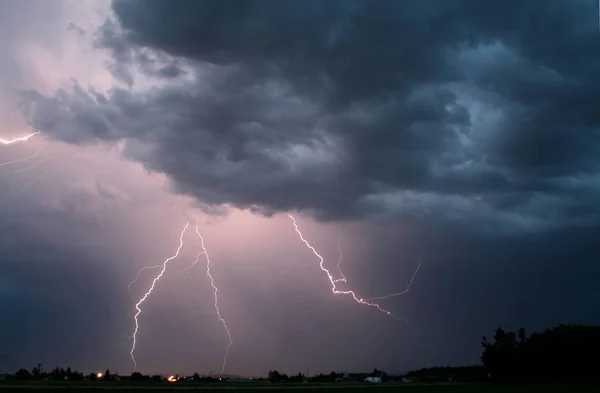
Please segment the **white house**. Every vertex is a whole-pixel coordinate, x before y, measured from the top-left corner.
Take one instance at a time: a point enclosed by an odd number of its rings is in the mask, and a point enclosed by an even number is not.
[[[380,377],[372,376],[368,376],[370,377],[365,378],[365,382],[376,383],[381,383],[382,381]]]

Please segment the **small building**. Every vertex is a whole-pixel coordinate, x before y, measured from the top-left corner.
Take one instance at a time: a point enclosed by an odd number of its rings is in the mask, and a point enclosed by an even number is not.
[[[369,376],[364,379],[365,382],[374,383],[381,383],[382,381],[380,377],[374,376]]]

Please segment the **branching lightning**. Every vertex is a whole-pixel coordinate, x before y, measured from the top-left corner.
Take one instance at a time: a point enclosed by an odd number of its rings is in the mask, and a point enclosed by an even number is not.
[[[150,269],[158,268],[164,266],[161,264],[159,265],[147,266],[140,269],[140,270],[134,280],[132,280],[128,285],[128,289],[130,293],[131,291],[131,286],[135,284],[140,278],[143,272],[144,271]]]
[[[138,302],[135,307],[137,311],[134,316],[135,328],[133,333],[132,342],[132,346],[130,351],[130,355],[132,360],[134,364],[134,372],[137,367],[137,363],[134,355],[136,347],[137,334],[139,330],[139,322],[138,317],[142,311],[141,306],[146,300],[154,290],[156,284],[164,274],[167,268],[168,263],[178,257],[184,243],[183,237],[188,228],[190,223],[187,222],[182,231],[180,237],[179,245],[174,255],[168,258],[163,262],[161,271],[153,280],[149,290],[146,293]]]
[[[228,343],[226,346],[221,369],[221,373],[225,372],[230,347],[234,344],[229,328],[225,320],[221,314],[218,301],[219,295],[219,291],[211,272],[211,261],[204,243],[204,240],[200,233],[198,222],[196,219],[195,227],[195,231],[200,241],[202,250],[196,256],[195,260],[187,267],[179,273],[182,273],[191,269],[198,264],[202,255],[205,255],[207,261],[206,268],[206,273],[209,279],[214,292],[214,305],[217,316],[223,326],[228,338]],[[138,273],[134,280],[129,283],[128,288],[131,292],[131,286],[137,282],[145,270],[162,267],[162,270],[154,280],[149,290],[136,305],[137,312],[135,315],[135,328],[133,336],[133,342],[130,354],[134,364],[134,371],[136,366],[136,362],[134,354],[136,343],[136,336],[139,329],[138,318],[141,311],[140,306],[152,292],[156,283],[162,276],[166,270],[167,263],[176,258],[179,254],[180,249],[183,245],[183,236],[189,225],[189,221],[180,235],[180,245],[175,255],[166,260],[163,264],[143,267]]]
[[[419,263],[416,268],[412,275],[410,280],[405,290],[404,291],[391,294],[385,296],[381,296],[373,297],[365,299],[365,300],[369,301],[376,300],[380,300],[387,299],[407,294],[409,292],[412,285],[421,266],[421,263]]]
[[[31,155],[20,159],[13,160],[8,162],[0,163],[0,167],[2,167],[28,161],[39,155],[48,145],[48,143],[46,143]],[[48,160],[49,155],[44,156],[27,167],[18,169],[7,173],[10,174],[14,174],[22,172],[28,173],[36,166]],[[0,145],[10,145],[19,142],[25,142],[35,135],[39,134],[39,132],[35,132],[26,136],[9,140],[0,138]],[[43,172],[22,188],[14,196],[17,197],[36,183],[48,173],[49,169],[47,166]]]
[[[34,158],[40,153],[44,150],[47,145],[44,145],[31,155],[23,158],[3,163],[0,163],[0,167],[6,166],[26,161]]]
[[[22,188],[15,194],[15,197],[17,197],[34,185],[47,174],[50,168],[48,166],[41,174],[36,177]]]
[[[225,371],[228,355],[229,349],[234,343],[229,329],[225,320],[221,315],[218,303],[219,290],[215,283],[214,279],[211,273],[211,261],[206,248],[205,247],[203,238],[200,233],[197,221],[196,222],[196,233],[200,240],[202,249],[203,251],[197,255],[196,260],[189,268],[193,267],[198,261],[201,254],[205,254],[207,262],[206,267],[206,273],[209,278],[212,287],[214,291],[214,305],[218,319],[220,320],[226,332],[228,339],[228,343],[226,347],[222,364],[221,373],[223,374]]]
[[[15,143],[28,141],[28,140],[34,136],[39,134],[39,132],[35,132],[25,136],[12,139],[6,139],[0,138],[0,145],[10,145]]]
[[[338,239],[337,245],[339,258],[337,263],[336,266],[341,277],[342,278],[336,279],[335,278],[334,283],[341,282],[347,282],[346,278],[341,269],[340,265],[343,259],[343,253],[341,247],[341,234]]]
[[[400,318],[396,316],[389,311],[383,308],[378,304],[369,302],[363,298],[359,298],[353,291],[349,290],[341,290],[337,289],[336,285],[336,281],[333,277],[328,269],[324,267],[324,259],[316,250],[303,236],[297,225],[295,218],[290,214],[287,215],[291,219],[296,232],[299,236],[301,240],[313,253],[320,261],[319,265],[321,270],[325,272],[331,284],[333,294],[337,294],[350,295],[357,303],[369,306],[375,308],[381,312],[394,318],[398,319],[407,320],[404,318]]]
[[[17,169],[10,173],[12,173],[13,174],[23,172],[29,173],[34,167],[47,161],[50,157],[51,156],[47,155],[31,163],[28,167]],[[30,158],[34,158],[31,155]]]

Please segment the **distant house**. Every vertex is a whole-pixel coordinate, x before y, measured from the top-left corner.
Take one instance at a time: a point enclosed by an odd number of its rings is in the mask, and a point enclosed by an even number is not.
[[[364,379],[365,382],[374,383],[381,383],[382,381],[380,377],[374,376],[369,376]]]

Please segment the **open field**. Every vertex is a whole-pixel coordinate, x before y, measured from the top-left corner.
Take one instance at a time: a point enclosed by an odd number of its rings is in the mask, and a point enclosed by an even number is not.
[[[115,393],[154,393],[199,391],[209,393],[219,393],[219,391],[256,393],[263,392],[283,393],[287,392],[299,393],[304,390],[311,393],[339,393],[349,391],[357,393],[390,393],[394,392],[409,393],[562,393],[600,393],[600,385],[594,386],[575,385],[555,386],[499,386],[476,384],[421,384],[417,385],[389,383],[379,385],[359,384],[296,384],[267,384],[263,383],[241,384],[200,384],[144,385],[88,383],[69,384],[60,383],[20,383],[0,384],[0,392],[5,393],[14,391],[19,393],[36,392],[52,393],[57,392],[65,393],[72,392],[104,391],[108,390]]]

